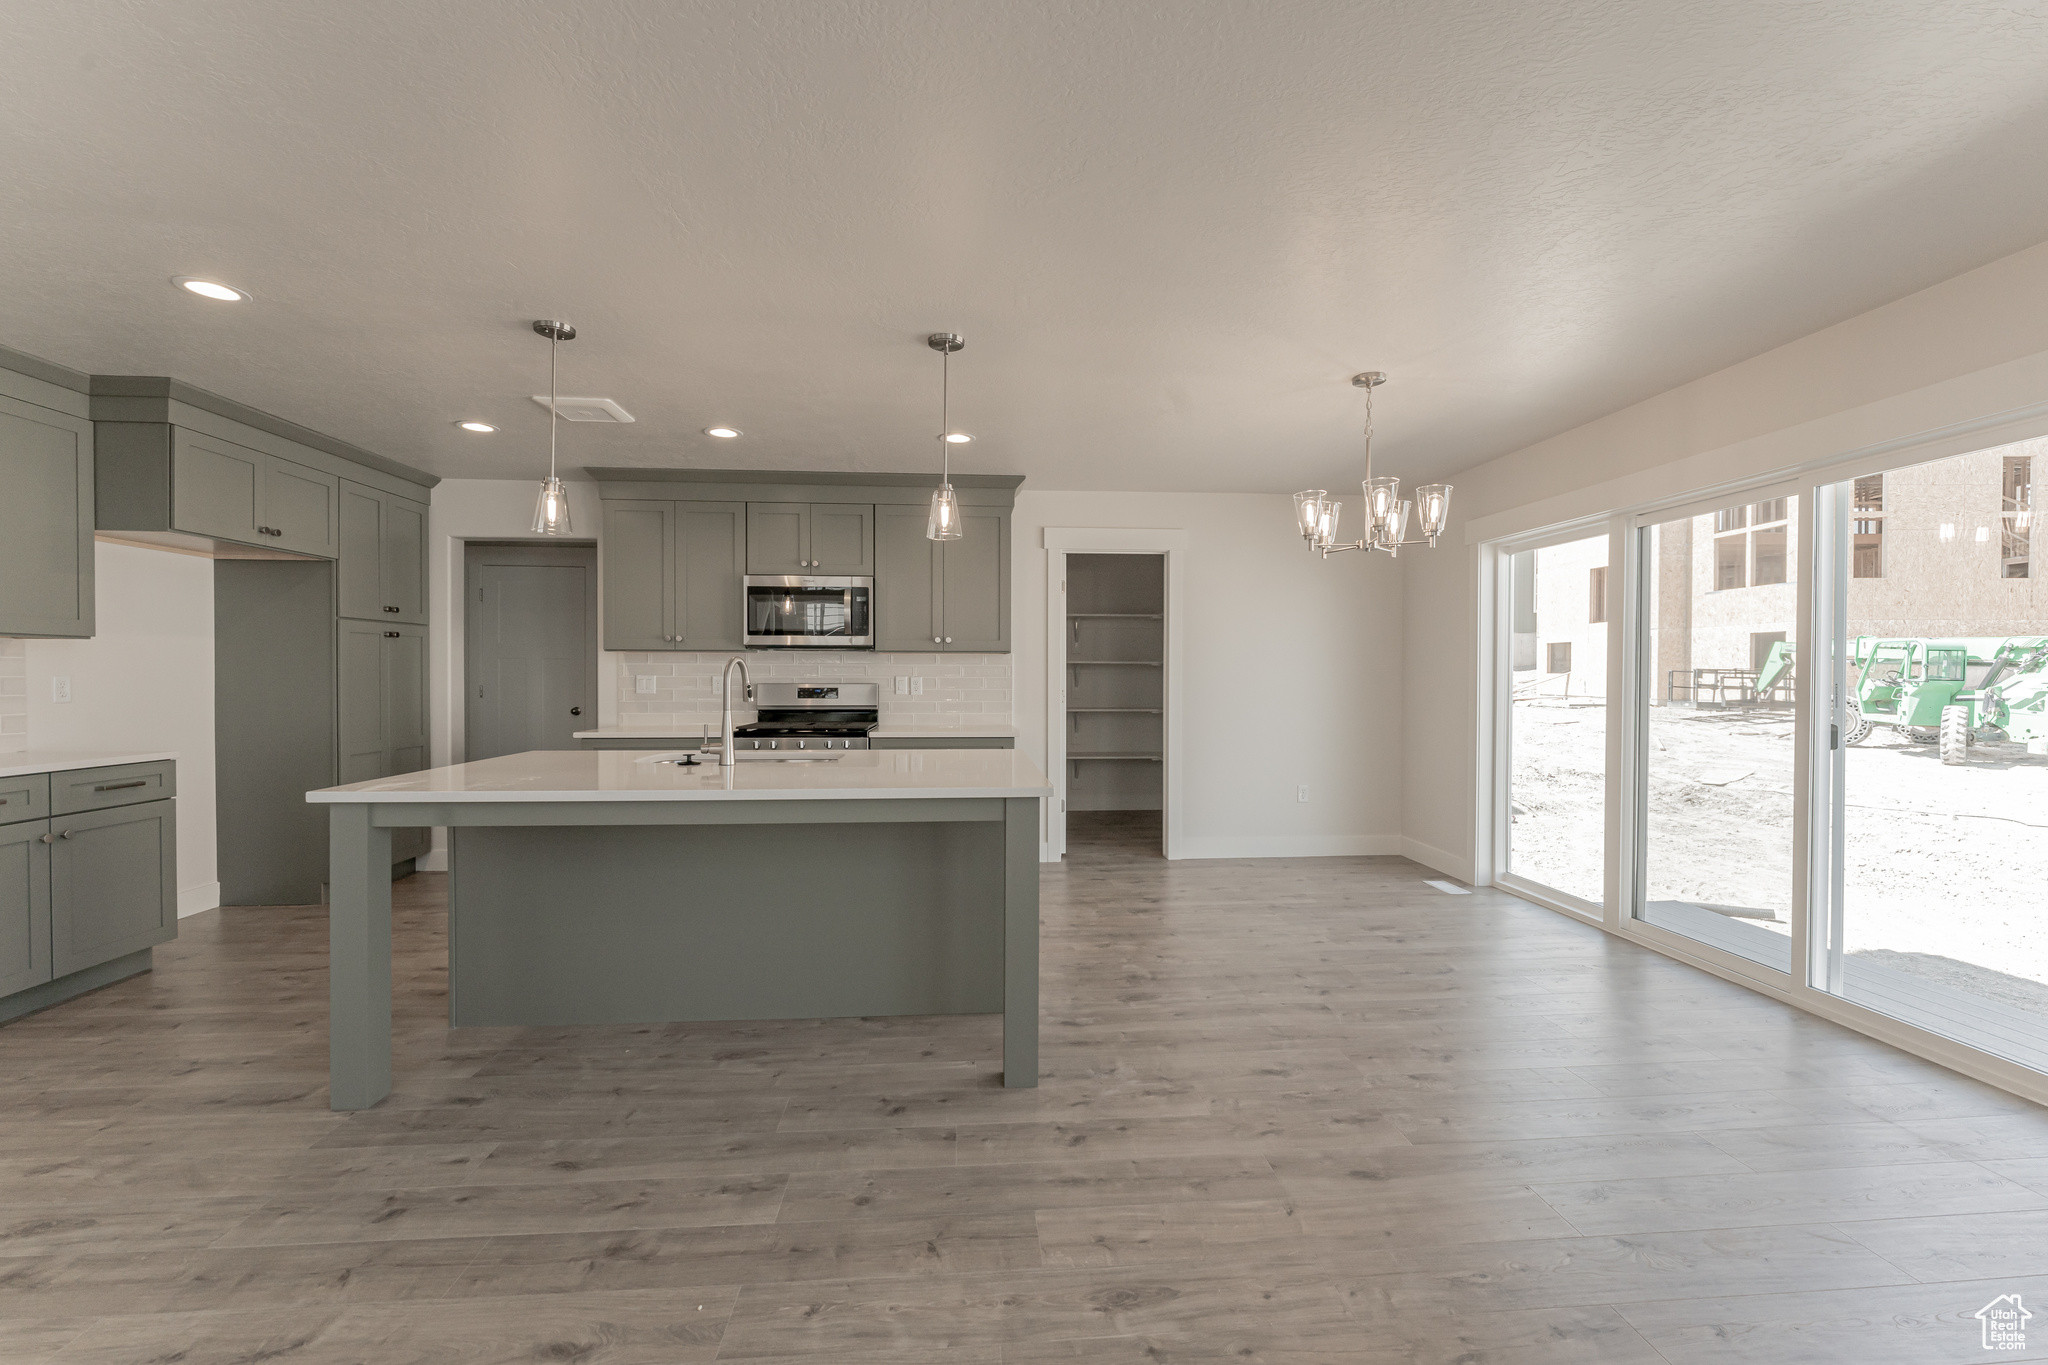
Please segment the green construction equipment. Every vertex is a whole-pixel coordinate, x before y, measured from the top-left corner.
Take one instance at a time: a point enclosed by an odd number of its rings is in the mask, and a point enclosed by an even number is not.
[[[2048,637],[1886,638],[1859,635],[1852,644],[1851,661],[1859,670],[1845,742],[1858,745],[1879,726],[1891,727],[1913,742],[1938,744],[1944,764],[1967,763],[1972,743],[2000,738],[2027,745],[2030,752],[2048,753]]]

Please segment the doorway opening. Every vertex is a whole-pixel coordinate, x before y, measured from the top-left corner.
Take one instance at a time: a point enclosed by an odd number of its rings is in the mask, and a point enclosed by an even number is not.
[[[1165,558],[1163,554],[1072,553],[1067,556],[1066,633],[1065,780],[1068,840],[1075,853],[1156,851],[1163,855],[1165,732]]]
[[[577,749],[576,731],[598,729],[597,667],[598,663],[596,547],[591,544],[471,543],[465,547],[464,672],[464,758],[470,761],[535,750]]]

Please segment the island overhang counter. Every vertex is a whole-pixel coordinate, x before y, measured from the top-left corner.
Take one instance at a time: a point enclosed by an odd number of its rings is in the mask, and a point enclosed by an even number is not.
[[[308,792],[330,811],[330,1105],[339,1111],[370,1108],[391,1091],[391,829],[426,826],[449,828],[449,989],[451,1025],[556,1025],[1001,1012],[1005,1087],[1037,1084],[1039,802],[1051,794],[1043,774],[1018,750],[880,750],[741,763],[678,762],[691,754],[619,750],[535,751]]]

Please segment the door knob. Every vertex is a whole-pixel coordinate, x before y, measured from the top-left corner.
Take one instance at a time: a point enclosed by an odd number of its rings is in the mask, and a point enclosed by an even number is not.
[[[580,706],[575,706],[569,709],[572,716],[581,716],[581,710]]]

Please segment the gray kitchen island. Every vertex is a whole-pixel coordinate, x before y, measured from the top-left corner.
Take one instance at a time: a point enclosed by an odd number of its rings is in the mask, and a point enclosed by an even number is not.
[[[330,1101],[334,1110],[368,1109],[391,1091],[391,830],[440,825],[450,829],[448,932],[451,1025],[558,1025],[1001,1012],[1005,1087],[1037,1084],[1039,803],[1051,790],[1030,759],[1012,749],[880,751],[684,766],[680,752],[537,751],[313,791],[330,815]]]

